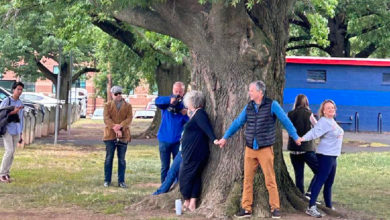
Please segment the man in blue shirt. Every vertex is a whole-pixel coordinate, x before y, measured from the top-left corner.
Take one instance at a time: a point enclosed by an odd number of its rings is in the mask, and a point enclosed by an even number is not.
[[[4,99],[0,105],[0,108],[11,106],[15,106],[13,111],[8,114],[8,123],[6,126],[6,132],[3,136],[4,145],[5,151],[2,161],[0,171],[0,182],[11,183],[11,178],[9,174],[11,166],[13,161],[16,148],[18,142],[20,143],[22,142],[23,120],[24,119],[23,114],[23,107],[24,107],[22,102],[19,98],[23,91],[24,84],[20,82],[15,82],[12,87],[13,91],[13,95]]]
[[[275,178],[273,145],[275,142],[276,126],[275,128],[276,118],[278,118],[293,139],[297,141],[299,137],[293,125],[277,101],[272,100],[264,96],[266,87],[263,81],[255,81],[250,84],[248,93],[251,101],[246,105],[241,113],[233,122],[223,137],[218,142],[221,148],[226,144],[226,140],[239,130],[245,123],[247,124],[245,132],[246,145],[244,161],[244,177],[243,192],[241,204],[242,210],[235,216],[241,218],[246,217],[250,217],[252,213],[253,193],[253,181],[256,168],[260,164],[265,178],[265,182],[269,195],[269,202],[271,209],[272,218],[280,218],[280,203],[276,180]]]
[[[183,129],[184,124],[188,121],[187,111],[184,107],[182,100],[184,95],[185,87],[184,83],[180,82],[176,82],[173,84],[172,95],[170,96],[160,96],[156,98],[155,103],[157,107],[161,109],[162,117],[160,127],[158,132],[157,137],[159,141],[159,146],[161,165],[161,182],[163,183],[167,175],[170,165],[170,157],[175,158],[179,150],[180,140]]]

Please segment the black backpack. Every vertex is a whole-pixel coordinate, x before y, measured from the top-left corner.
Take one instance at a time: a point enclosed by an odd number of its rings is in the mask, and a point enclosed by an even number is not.
[[[0,109],[0,136],[3,136],[6,132],[6,125],[11,122],[19,123],[20,121],[19,115],[18,114],[8,115],[9,113],[10,112],[14,110],[15,106],[11,106],[11,100],[8,96],[8,106],[4,107]],[[3,101],[5,101],[4,99]]]

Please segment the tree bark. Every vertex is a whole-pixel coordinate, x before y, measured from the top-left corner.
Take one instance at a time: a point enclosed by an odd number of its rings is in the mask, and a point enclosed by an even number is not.
[[[172,94],[172,85],[177,81],[182,81],[187,86],[190,80],[190,74],[189,70],[187,66],[183,64],[161,63],[157,67],[155,72],[156,74],[156,79],[158,91],[158,96],[167,96]],[[139,135],[135,136],[135,138],[150,138],[157,137],[157,134],[161,120],[161,112],[158,108],[151,124],[147,130]]]
[[[153,18],[148,17],[149,13],[142,14],[138,9],[135,14],[134,9],[126,9],[116,14],[117,18],[126,23],[161,32],[161,22],[163,22],[164,33],[175,37],[184,42],[190,48],[192,61],[191,72],[191,89],[201,90],[206,96],[206,110],[214,127],[217,137],[221,137],[249,100],[247,93],[249,83],[256,80],[263,80],[267,86],[266,96],[282,102],[283,91],[285,76],[285,49],[288,37],[288,11],[292,6],[294,0],[277,1],[273,0],[263,0],[250,11],[246,9],[245,4],[241,2],[235,7],[227,6],[222,3],[207,3],[201,6],[197,0],[184,0],[178,1],[168,0],[161,3],[155,3],[150,7],[153,13]],[[223,150],[210,144],[211,153],[208,165],[203,173],[202,192],[197,212],[208,217],[219,217],[230,216],[236,212],[240,206],[243,177],[243,164],[245,144],[243,136],[243,129],[230,139]],[[281,202],[282,211],[286,211],[294,209],[303,210],[307,204],[293,183],[289,175],[283,159],[281,128],[278,122],[277,142],[274,146],[275,160],[275,170]],[[255,178],[253,211],[255,217],[270,217],[270,212],[268,202],[268,195],[260,168]],[[156,206],[164,208],[173,206],[173,200],[178,194],[174,191],[174,195],[170,194],[146,199],[148,206]],[[152,22],[159,17],[164,18],[155,23]]]

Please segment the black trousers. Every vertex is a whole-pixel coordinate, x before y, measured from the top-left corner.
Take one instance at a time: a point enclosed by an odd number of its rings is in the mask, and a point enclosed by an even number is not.
[[[202,172],[204,169],[207,163],[208,158],[198,161],[183,161],[181,165],[180,170],[179,177],[180,191],[184,199],[187,200],[193,198],[199,198],[201,191],[201,178]]]
[[[318,161],[316,155],[313,151],[309,151],[302,154],[297,154],[299,155],[291,154],[290,155],[291,162],[292,164],[294,169],[295,177],[295,182],[298,189],[303,193],[304,193],[304,169],[305,163],[307,164],[315,175],[313,177],[307,191],[310,192],[317,175],[318,171]]]

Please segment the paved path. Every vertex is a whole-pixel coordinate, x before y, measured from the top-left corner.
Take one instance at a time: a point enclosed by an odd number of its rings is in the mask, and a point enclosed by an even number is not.
[[[382,133],[384,134],[361,132],[362,133],[345,132],[344,141],[342,152],[346,153],[363,152],[377,152],[390,151],[390,133]],[[67,131],[59,131],[58,144],[66,144],[76,146],[91,146],[104,145],[103,141],[101,140],[104,128],[104,124],[81,124],[71,129],[71,134],[69,137]],[[157,139],[133,139],[129,144],[129,146],[142,145],[158,145]],[[53,144],[54,140],[54,135],[43,138],[36,139],[35,144]],[[283,139],[284,150],[286,150],[287,142],[287,134],[284,130],[283,133],[284,141]],[[0,139],[0,147],[4,142]],[[133,126],[140,126],[136,124]]]

